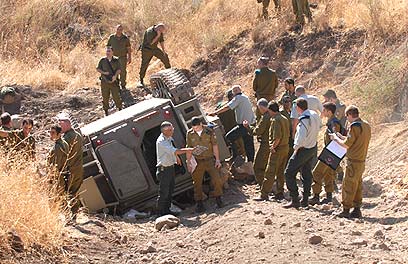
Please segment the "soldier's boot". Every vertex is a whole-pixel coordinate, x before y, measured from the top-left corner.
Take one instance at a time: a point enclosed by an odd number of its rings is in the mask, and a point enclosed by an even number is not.
[[[283,204],[283,208],[288,209],[292,208],[296,208],[296,209],[300,207],[300,203],[298,199],[293,199],[292,197],[292,201],[284,205]]]
[[[144,86],[144,82],[143,78],[141,78],[139,84],[136,86],[139,88],[143,88]]]
[[[104,110],[105,116],[108,116],[109,114],[108,110]]]
[[[338,217],[343,218],[350,218],[350,209],[343,209],[343,211],[341,213],[337,214]]]
[[[197,213],[203,213],[205,211],[205,207],[204,206],[203,201],[197,201],[197,205],[196,210]]]
[[[280,201],[284,200],[285,198],[283,193],[277,193],[274,197],[275,200]]]
[[[222,208],[224,205],[222,200],[220,196],[216,197],[216,203],[218,208]]]
[[[309,200],[309,204],[312,206],[317,205],[315,204],[320,204],[320,199],[318,194],[316,194]]]
[[[360,208],[359,207],[355,207],[351,213],[350,214],[350,218],[362,218],[362,213]]]
[[[259,196],[252,199],[255,201],[268,201],[269,199],[269,197],[265,195],[260,194],[262,195]]]
[[[301,205],[301,207],[306,208],[309,206],[309,196],[304,194],[303,193],[303,197],[300,203]]]
[[[327,204],[333,202],[333,198],[332,193],[326,193],[326,197],[327,198],[323,199],[322,204]]]

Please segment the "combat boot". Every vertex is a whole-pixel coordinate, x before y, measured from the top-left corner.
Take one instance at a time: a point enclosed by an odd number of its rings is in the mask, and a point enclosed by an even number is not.
[[[300,207],[300,203],[299,200],[295,200],[293,198],[291,202],[284,205],[283,204],[283,208],[287,209],[294,208],[298,209]]]
[[[301,205],[301,207],[306,208],[309,206],[309,201],[308,197],[306,197],[304,196],[300,203]]]
[[[309,200],[309,204],[312,206],[317,205],[315,204],[320,204],[320,199],[318,194],[316,194]]]
[[[205,207],[204,206],[203,201],[197,201],[197,206],[195,211],[198,213],[203,213],[205,211]]]
[[[218,197],[216,197],[216,203],[218,208],[222,208],[224,205],[222,200],[220,196]]]
[[[355,207],[351,213],[350,214],[350,218],[362,218],[362,216],[361,209],[359,207]]]
[[[252,199],[255,201],[268,201],[269,199],[269,197],[267,196],[261,195]]]
[[[337,214],[338,217],[343,218],[350,218],[350,209],[343,209],[343,211],[341,213]]]
[[[108,110],[104,110],[105,116],[108,116],[109,114]]]
[[[326,193],[326,197],[327,198],[323,199],[322,204],[327,204],[332,202],[333,200],[332,193]]]
[[[285,198],[283,193],[277,193],[274,197],[275,200],[280,201],[284,200]]]

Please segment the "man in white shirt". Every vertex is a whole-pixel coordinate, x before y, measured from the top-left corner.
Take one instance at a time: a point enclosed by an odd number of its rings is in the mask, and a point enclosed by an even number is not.
[[[308,102],[303,98],[298,98],[295,102],[296,106],[296,110],[299,114],[299,121],[297,125],[294,140],[294,152],[287,165],[285,173],[286,184],[291,196],[292,200],[289,204],[284,205],[285,208],[288,208],[308,207],[308,199],[310,195],[313,176],[312,174],[313,162],[317,148],[317,139],[320,128],[321,121],[319,115],[314,111],[308,109]],[[299,194],[296,179],[297,172],[301,172],[301,178],[303,186],[303,197],[302,201],[299,201]]]
[[[255,150],[254,146],[253,137],[249,130],[243,124],[254,125],[256,121],[255,115],[252,109],[252,105],[248,97],[242,93],[240,85],[234,85],[232,89],[234,97],[228,104],[212,113],[209,114],[213,116],[227,111],[231,109],[235,111],[236,121],[237,125],[233,128],[227,133],[226,137],[230,144],[233,152],[233,161],[238,155],[238,149],[235,143],[234,143],[238,138],[242,137],[244,144],[248,162],[253,163],[255,154]]]

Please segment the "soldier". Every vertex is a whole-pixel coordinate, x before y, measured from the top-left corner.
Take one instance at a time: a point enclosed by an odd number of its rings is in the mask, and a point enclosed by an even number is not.
[[[67,173],[68,157],[69,147],[66,141],[62,139],[62,128],[58,125],[53,125],[50,130],[50,139],[54,142],[54,146],[50,150],[47,156],[47,160],[48,164],[55,167],[58,177],[57,182],[58,180],[58,189],[62,192],[67,191],[66,186],[66,181],[69,179],[65,176],[69,176]]]
[[[326,199],[323,200],[322,203],[328,203],[332,202],[332,194],[334,190],[335,171],[330,167],[324,163],[319,160],[313,171],[313,183],[312,187],[314,196],[309,200],[309,204],[313,205],[320,204],[320,199],[319,197],[322,190],[322,185],[324,181],[324,185],[326,194]],[[324,144],[327,145],[331,142],[329,134],[340,132],[342,127],[339,120],[335,117],[336,109],[336,104],[328,102],[323,105],[323,110],[322,115],[328,119],[326,125],[327,127],[324,139]]]
[[[253,82],[253,88],[257,100],[262,99],[260,98],[265,98],[268,102],[274,99],[276,90],[278,86],[278,78],[276,72],[268,67],[269,57],[260,57],[258,60],[258,68],[255,72],[255,76]],[[262,117],[257,108],[256,115],[257,121]]]
[[[261,196],[254,199],[258,201],[269,200],[268,194],[272,191],[273,183],[277,180],[277,191],[275,195],[275,200],[280,200],[284,199],[284,170],[287,162],[289,147],[290,121],[279,112],[279,106],[277,102],[271,101],[268,105],[268,111],[271,117],[271,123],[269,133],[269,143],[270,151],[268,163],[266,170],[264,174],[264,179],[261,188]]]
[[[121,72],[121,66],[118,58],[114,57],[112,47],[108,46],[106,49],[106,57],[102,58],[99,62],[97,67],[97,71],[101,74],[100,81],[101,79],[101,90],[103,101],[103,108],[106,116],[108,115],[110,94],[112,93],[112,97],[118,110],[122,110],[122,101],[120,97],[120,89],[118,80],[118,76]]]
[[[246,155],[249,163],[253,163],[255,154],[254,146],[253,137],[250,132],[245,126],[246,123],[250,125],[255,124],[255,116],[252,110],[252,106],[250,101],[248,97],[242,93],[240,85],[235,85],[232,87],[234,98],[228,104],[212,113],[208,114],[211,116],[217,115],[227,111],[232,108],[235,112],[237,125],[231,131],[227,133],[226,137],[228,141],[231,146],[233,153],[233,160],[239,155],[238,150],[236,144],[234,143],[238,138],[242,137],[244,144]]]
[[[312,180],[312,165],[315,154],[317,151],[317,138],[320,128],[321,121],[319,115],[312,110],[308,110],[308,103],[306,99],[302,98],[295,99],[296,110],[299,114],[299,122],[296,128],[296,132],[294,140],[294,152],[289,161],[286,168],[285,173],[286,184],[291,196],[291,202],[285,205],[284,208],[289,208],[308,207],[308,200],[310,195]],[[301,202],[299,200],[298,185],[297,187],[296,176],[299,171],[301,172],[301,178],[303,185],[303,198]]]
[[[286,95],[287,96],[291,99],[291,103],[292,102],[297,99],[297,97],[295,91],[295,84],[294,79],[290,78],[286,78],[284,81],[285,92],[283,94],[279,103],[282,104],[283,104],[283,99]]]
[[[342,197],[343,211],[337,216],[348,218],[361,218],[362,216],[361,210],[362,200],[362,178],[365,168],[365,161],[367,157],[368,148],[371,137],[371,128],[369,124],[360,118],[359,113],[359,109],[355,106],[352,105],[347,107],[345,112],[347,121],[351,124],[347,136],[343,136],[339,133],[331,134],[330,138],[338,143],[347,149],[346,158],[347,158],[346,165],[346,171],[342,187]],[[353,211],[350,214],[350,209],[354,207]]]
[[[153,26],[147,29],[144,34],[143,41],[141,45],[141,49],[142,57],[140,72],[140,86],[144,86],[144,82],[143,80],[145,76],[147,69],[152,58],[155,57],[159,59],[164,65],[166,69],[171,68],[171,67],[168,55],[166,52],[164,42],[164,35],[166,32],[166,26],[162,23]],[[157,48],[160,43],[161,49]]]
[[[12,126],[11,117],[9,113],[5,112],[6,113],[1,114],[1,123],[0,130],[3,130],[8,131],[12,130]]]
[[[259,2],[257,3],[262,3],[263,8],[262,11],[263,18],[266,20],[269,18],[268,9],[270,2],[270,0],[256,0]],[[275,9],[279,12],[281,7],[280,0],[273,0],[275,5]]]
[[[107,46],[112,47],[113,51],[113,56],[117,57],[121,66],[120,77],[120,85],[122,89],[126,89],[127,66],[127,64],[131,64],[131,46],[130,41],[128,36],[123,33],[123,25],[118,25],[116,29],[116,33],[111,35],[108,40]]]
[[[63,138],[68,144],[69,149],[68,154],[68,169],[70,174],[69,178],[66,182],[66,189],[71,201],[70,209],[74,217],[74,219],[81,205],[77,195],[83,181],[83,175],[84,171],[83,166],[83,139],[81,134],[76,131],[72,128],[70,119],[69,115],[65,113],[60,113],[57,117],[63,133],[64,133]]]
[[[329,89],[329,91],[328,89],[324,95],[323,94],[325,102],[330,102],[335,104],[336,106],[336,111],[335,115],[338,120],[339,120],[342,127],[343,128],[345,128],[347,119],[346,120],[345,112],[346,106],[338,99],[336,94],[334,90]],[[342,164],[339,165],[336,171],[337,177],[338,180],[342,181],[344,176],[344,173]],[[337,192],[337,185],[335,182],[335,188]]]
[[[7,138],[7,142],[8,146],[11,150],[23,153],[27,157],[31,159],[35,159],[35,140],[31,133],[34,123],[32,119],[26,119],[28,118],[22,120],[22,128],[18,130],[0,130],[0,137]]]
[[[306,16],[310,24],[311,21],[312,23],[312,15],[308,1],[309,0],[292,0],[292,4],[294,13],[296,16],[296,21],[299,26],[303,26],[305,23],[304,15],[305,16]]]
[[[288,160],[292,155],[293,153],[293,146],[294,142],[293,137],[291,132],[292,130],[292,123],[290,118],[293,101],[292,101],[291,97],[287,96],[283,96],[283,97],[281,100],[282,106],[282,110],[280,111],[281,115],[282,115],[288,119],[290,124],[289,146]]]
[[[187,148],[177,149],[173,144],[173,139],[174,129],[173,125],[169,122],[166,121],[161,124],[161,133],[156,142],[157,163],[156,165],[157,169],[156,176],[159,181],[159,187],[157,205],[158,212],[160,216],[170,214],[176,214],[172,212],[171,213],[170,208],[175,184],[175,169],[174,165],[177,164],[181,165],[182,164],[181,160],[178,155],[185,154],[191,155],[193,148]]]
[[[15,89],[12,87],[3,87],[0,92],[0,112],[3,113],[8,113],[11,115],[20,114],[21,102],[23,98],[21,94],[17,93]]]
[[[253,134],[257,136],[260,145],[255,157],[254,168],[256,182],[261,186],[264,180],[265,171],[268,161],[270,151],[269,140],[269,131],[271,123],[271,117],[268,111],[268,101],[264,98],[258,99],[257,106],[259,111],[262,116],[253,129]]]
[[[194,188],[194,197],[197,204],[196,212],[200,213],[206,211],[203,202],[203,195],[202,184],[204,175],[207,171],[211,179],[211,183],[214,189],[214,195],[218,208],[222,208],[223,204],[221,198],[223,188],[219,171],[221,164],[219,156],[219,150],[214,130],[208,127],[203,125],[201,119],[198,117],[192,117],[192,128],[187,132],[186,141],[188,148],[194,148],[199,146],[208,148],[198,155],[193,153],[195,159],[197,163],[196,169],[192,172],[192,176]]]

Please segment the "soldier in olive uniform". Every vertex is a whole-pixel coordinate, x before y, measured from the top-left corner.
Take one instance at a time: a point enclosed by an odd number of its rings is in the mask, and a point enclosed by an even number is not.
[[[371,138],[371,128],[369,124],[360,118],[359,113],[359,109],[355,106],[352,105],[347,107],[345,112],[347,120],[351,124],[347,136],[343,136],[339,133],[330,135],[331,139],[335,141],[347,149],[346,158],[347,158],[346,165],[346,171],[342,187],[342,197],[343,211],[337,216],[342,217],[361,218],[362,216],[361,210],[362,200],[362,178],[365,168],[365,162],[367,157],[369,142]],[[351,213],[350,211],[351,207],[355,209]]]
[[[313,171],[313,181],[312,188],[314,196],[309,200],[309,204],[313,205],[320,204],[320,199],[319,197],[322,190],[322,185],[324,181],[324,185],[326,194],[326,199],[323,200],[322,203],[328,203],[332,202],[332,194],[334,190],[335,176],[335,171],[330,167],[324,163],[319,160]],[[336,104],[328,102],[323,105],[323,109],[322,114],[328,120],[326,124],[327,127],[324,139],[324,144],[327,145],[331,142],[329,134],[339,132],[341,132],[341,125],[339,120],[335,117],[336,109]]]
[[[166,69],[171,67],[170,63],[169,58],[166,52],[164,42],[164,35],[166,32],[166,28],[164,24],[160,23],[147,29],[144,34],[143,41],[141,45],[141,49],[142,57],[140,72],[140,85],[143,86],[144,82],[143,80],[145,76],[147,69],[152,58],[155,57],[159,59],[164,65]],[[158,48],[159,43],[162,49]]]
[[[58,188],[61,193],[66,192],[66,180],[68,180],[67,176],[70,176],[66,173],[68,162],[68,157],[69,147],[66,141],[62,139],[62,128],[58,125],[53,125],[50,130],[50,139],[55,142],[53,147],[50,150],[47,156],[47,160],[48,164],[54,167],[57,173]]]
[[[123,25],[118,25],[116,29],[116,33],[111,35],[108,40],[107,46],[112,47],[113,51],[113,56],[118,58],[121,66],[120,79],[119,77],[121,89],[126,89],[127,65],[131,63],[131,46],[130,41],[128,36],[123,33]]]
[[[326,92],[323,96],[324,96],[324,101],[334,103],[336,106],[336,110],[335,117],[339,120],[342,127],[345,128],[346,126],[346,122],[347,120],[345,114],[346,105],[344,104],[338,99],[336,94],[334,90],[329,89]],[[344,172],[343,167],[343,161],[338,167],[336,171],[337,177],[340,181],[342,181],[344,176]],[[336,183],[335,188],[338,187]]]
[[[222,183],[219,171],[221,164],[219,157],[219,150],[214,130],[208,127],[203,125],[201,119],[198,117],[192,117],[192,128],[187,133],[186,140],[187,148],[194,148],[199,146],[208,148],[205,151],[197,155],[193,152],[194,157],[197,163],[196,169],[192,172],[192,176],[194,187],[194,197],[197,204],[196,212],[201,212],[206,211],[203,202],[203,195],[202,184],[205,171],[209,174],[211,179],[211,183],[214,189],[214,194],[217,205],[220,209],[223,205],[221,198],[222,192]]]
[[[6,113],[1,114],[1,123],[0,130],[3,131],[11,131],[12,129],[11,118],[10,114],[6,112]],[[7,138],[1,138],[0,141],[0,146],[5,147],[7,151]]]
[[[255,76],[253,82],[253,88],[257,100],[262,99],[260,98],[265,98],[268,102],[274,99],[276,90],[278,86],[278,78],[276,72],[268,67],[269,57],[260,57],[258,60],[258,68],[255,72]],[[261,115],[257,109],[256,113],[256,117],[257,121],[260,119]]]
[[[299,25],[303,26],[305,23],[304,15],[305,16],[306,16],[310,24],[311,21],[312,23],[312,15],[309,4],[308,0],[292,0],[293,11],[296,16],[296,21]]]
[[[271,118],[268,109],[268,101],[264,98],[258,99],[257,105],[258,109],[262,116],[260,120],[259,120],[254,128],[252,128],[254,136],[257,136],[260,145],[255,157],[254,166],[255,178],[257,183],[261,186],[264,180],[265,171],[268,161],[270,151],[269,142],[269,131],[271,122]]]
[[[290,121],[291,121],[290,117],[292,108],[293,100],[288,96],[283,96],[283,98],[281,100],[282,106],[282,110],[279,112]],[[288,159],[292,156],[294,149],[293,151],[294,140],[292,134],[293,133],[290,133],[289,138],[289,148]],[[292,122],[290,122],[290,131],[292,131]]]
[[[30,159],[35,159],[35,140],[31,133],[34,123],[32,119],[23,119],[22,124],[22,129],[16,130],[0,130],[0,137],[7,138],[7,148],[12,150],[13,152],[17,152],[21,153],[26,157]]]
[[[285,97],[289,97],[292,103],[297,99],[297,97],[295,91],[295,84],[294,79],[290,78],[286,78],[284,81],[285,92],[283,94],[279,103],[283,105],[283,98]]]
[[[84,171],[83,166],[83,139],[81,134],[74,130],[71,126],[71,122],[68,114],[62,113],[57,116],[57,118],[64,134],[63,139],[67,142],[69,147],[68,158],[68,168],[70,175],[67,183],[66,181],[67,191],[69,195],[72,200],[71,210],[74,216],[75,216],[78,210],[81,205],[77,197],[79,189],[83,181],[83,175]]]
[[[279,106],[277,102],[271,101],[268,105],[268,110],[271,117],[271,123],[269,133],[269,143],[270,151],[268,164],[264,176],[264,178],[261,189],[261,193],[259,197],[255,198],[255,200],[260,201],[269,200],[269,194],[272,190],[273,185],[276,179],[277,185],[277,191],[275,195],[275,200],[280,200],[284,199],[284,185],[285,181],[284,172],[288,157],[289,147],[290,121],[279,112]]]
[[[118,80],[118,76],[121,72],[121,66],[118,58],[114,57],[112,47],[108,46],[106,49],[106,57],[102,58],[99,62],[97,67],[97,71],[101,74],[100,81],[101,79],[101,90],[103,101],[103,108],[106,116],[108,115],[109,103],[110,94],[112,93],[112,97],[118,110],[122,110],[122,101],[120,95],[120,89]]]

